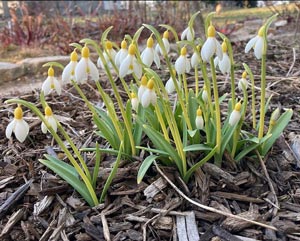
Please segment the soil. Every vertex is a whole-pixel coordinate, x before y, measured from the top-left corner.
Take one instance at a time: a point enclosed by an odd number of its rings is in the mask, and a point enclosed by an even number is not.
[[[240,240],[274,240],[300,240],[300,171],[300,161],[297,155],[297,136],[300,132],[299,125],[300,97],[300,80],[299,43],[283,38],[269,41],[267,61],[267,72],[268,94],[274,94],[268,110],[268,115],[278,106],[293,109],[294,114],[290,123],[262,163],[257,159],[247,159],[230,166],[230,161],[224,160],[221,169],[209,162],[202,166],[195,174],[189,183],[185,184],[174,167],[152,166],[139,186],[136,180],[138,169],[145,154],[132,161],[123,160],[111,185],[104,203],[92,208],[65,182],[38,161],[46,153],[58,156],[62,161],[67,159],[51,136],[43,134],[40,129],[41,121],[28,110],[24,109],[24,119],[30,123],[30,134],[24,143],[18,143],[14,137],[9,140],[5,138],[5,128],[12,118],[15,105],[4,104],[5,100],[12,98],[21,98],[36,104],[41,109],[39,98],[40,88],[36,86],[30,90],[16,89],[12,92],[2,92],[0,102],[0,144],[0,204],[0,220],[1,240],[116,240],[176,240],[176,235],[186,227],[185,235],[191,235],[194,227],[200,236],[200,240]],[[46,97],[47,102],[51,105],[62,125],[78,148],[94,147],[98,141],[103,148],[107,143],[96,134],[96,128],[92,123],[92,116],[72,85],[66,85],[60,97],[54,93]],[[242,63],[246,62],[251,68],[254,74],[257,88],[259,85],[259,63],[252,54],[244,55],[245,42],[235,42],[233,45],[237,70],[236,79],[240,78],[242,71]],[[102,189],[115,160],[114,156],[103,154],[96,193],[100,195]],[[89,82],[81,87],[89,100],[96,105],[102,105],[101,99],[93,83]],[[230,213],[268,225],[270,228],[228,217],[225,213]],[[228,81],[218,72],[219,87],[221,92],[228,92]],[[95,157],[93,152],[85,152],[83,156],[89,167],[93,167]],[[211,208],[221,210],[225,215],[207,210],[192,203],[191,200]],[[101,83],[106,91],[110,91],[110,85],[101,77]],[[159,187],[156,194],[150,197],[149,188]],[[166,181],[166,177],[170,179],[182,193],[180,193]],[[293,57],[293,47],[297,51]],[[189,236],[189,240],[198,240]]]

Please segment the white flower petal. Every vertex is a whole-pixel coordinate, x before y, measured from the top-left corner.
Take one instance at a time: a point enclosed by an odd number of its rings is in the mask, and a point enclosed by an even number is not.
[[[241,114],[240,111],[233,110],[230,116],[229,120],[229,124],[232,126],[236,124],[240,119],[241,118]]]
[[[56,79],[58,78],[53,78],[54,87],[58,95],[61,95],[61,91],[62,91],[61,87],[61,83]]]
[[[258,38],[258,36],[253,37],[255,38],[250,39],[250,40],[247,44],[245,48],[245,53],[248,53],[249,52],[251,48],[253,48]]]
[[[132,109],[136,111],[138,110],[139,101],[138,98],[132,98],[131,101]]]
[[[142,99],[143,94],[144,94],[147,89],[145,86],[141,85],[138,90],[138,100],[141,101]]]
[[[218,57],[220,61],[222,61],[223,55],[222,47],[221,46],[219,42],[214,38],[215,44],[215,50],[216,54]]]
[[[158,69],[160,69],[160,60],[159,56],[157,52],[153,51],[154,59],[154,61]]]
[[[170,49],[170,45],[168,39],[164,38],[162,40],[163,42],[167,53],[169,53]],[[160,49],[161,53],[162,55],[162,52]]]
[[[65,83],[69,83],[71,78],[72,66],[73,68],[72,62],[69,62],[65,67],[62,73],[62,82]]]
[[[88,77],[88,75],[86,71],[87,67],[87,59],[85,58],[81,58],[81,59],[78,63],[75,69],[75,77],[76,81],[80,84],[81,83],[85,83]]]
[[[184,40],[186,37],[188,33],[189,29],[189,27],[188,27],[185,29],[184,30],[181,35],[181,40]]]
[[[177,73],[177,74],[181,74],[185,73],[186,68],[185,57],[183,56],[181,56],[176,60],[175,65],[175,69]]]
[[[203,117],[201,116],[196,116],[195,124],[197,129],[203,129],[204,123]]]
[[[29,125],[22,119],[20,120],[16,120],[16,123],[14,132],[16,137],[20,142],[24,142],[24,141],[26,138],[29,132]]]
[[[230,60],[227,54],[228,53],[223,53],[223,57],[222,61],[219,62],[219,67],[221,71],[223,74],[231,72],[230,71],[230,66],[231,68],[230,61]]]
[[[44,82],[43,81],[42,87],[42,91],[44,91],[44,94],[45,96],[49,94],[51,90],[51,77],[48,76]]]
[[[203,90],[202,95],[202,99],[206,104],[208,100],[208,94],[207,90]]]
[[[142,96],[141,103],[144,108],[146,108],[150,105],[151,101],[151,90],[147,89]]]
[[[137,77],[138,78],[140,79],[142,76],[142,66],[138,63],[136,59],[134,57],[133,64],[133,70],[135,74]]]
[[[194,52],[191,58],[191,67],[194,68],[198,65],[200,61],[199,60],[198,54],[195,52]]]
[[[55,118],[53,116],[49,116],[48,119],[48,121],[51,126],[56,133],[57,131],[57,124]]]
[[[185,72],[188,73],[190,72],[191,67],[189,59],[186,57],[185,58]]]
[[[241,91],[243,91],[243,86],[244,86],[246,90],[248,87],[248,82],[245,78],[241,78],[238,83],[238,89]]]
[[[42,133],[46,134],[48,129],[47,128],[45,124],[44,123],[43,121],[41,124],[41,127]]]
[[[175,85],[173,80],[171,76],[167,82],[166,81],[165,88],[168,94],[170,94],[174,92],[175,90]]]
[[[192,27],[191,31],[189,27],[188,29],[187,36],[187,40],[189,41],[193,41],[194,35],[194,30]]]
[[[157,100],[157,96],[154,90],[150,90],[150,101],[153,106],[156,104]]]
[[[210,61],[210,59],[213,55],[215,51],[215,47],[216,49],[214,38],[210,37],[208,37],[201,49],[201,57],[203,61],[208,62]]]
[[[88,66],[90,71],[90,75],[92,80],[97,81],[99,80],[99,72],[95,64],[89,59],[88,60]]]
[[[97,67],[100,68],[104,69],[104,66],[100,57],[98,57],[97,62]]]
[[[154,58],[152,49],[147,47],[143,52],[141,55],[142,62],[147,66],[150,67],[152,65]]]
[[[218,66],[219,62],[219,59],[217,55],[214,59],[214,65],[215,67]]]
[[[262,58],[264,43],[264,41],[262,37],[258,37],[258,38],[255,44],[254,49],[254,53],[257,59],[261,59]]]
[[[16,120],[14,118],[8,125],[6,129],[6,137],[9,139],[11,136],[16,124]]]
[[[129,67],[131,64],[133,56],[128,54],[126,58],[122,61],[120,66],[119,73],[120,78],[122,78],[128,74],[129,68]]]

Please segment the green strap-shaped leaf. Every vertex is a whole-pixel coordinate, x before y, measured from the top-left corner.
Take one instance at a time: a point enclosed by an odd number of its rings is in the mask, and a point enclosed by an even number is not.
[[[144,161],[142,163],[138,171],[137,179],[137,183],[140,184],[145,175],[149,168],[152,164],[158,157],[159,156],[153,155],[149,155],[151,156],[146,157]]]
[[[212,147],[209,146],[204,144],[193,144],[195,145],[191,145],[184,147],[183,151],[184,150],[185,152],[194,151],[208,151],[212,150]]]

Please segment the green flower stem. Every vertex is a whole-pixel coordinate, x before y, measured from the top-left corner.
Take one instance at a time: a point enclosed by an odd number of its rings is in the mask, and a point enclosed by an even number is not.
[[[217,133],[216,134],[216,142],[217,148],[216,153],[219,154],[220,154],[221,146],[222,135],[221,134],[222,129],[221,128],[221,115],[219,102],[218,85],[217,87],[216,73],[214,63],[214,61],[212,57],[210,61],[212,75],[213,89],[215,105],[215,117]]]
[[[198,97],[199,89],[199,77],[198,68],[196,65],[194,69],[195,75],[195,91],[196,97]]]
[[[98,205],[99,203],[94,189],[93,188],[91,181],[83,171],[73,156],[69,151],[61,139],[58,135],[53,129],[51,125],[49,123],[45,118],[44,116],[35,105],[26,101],[17,99],[11,99],[6,101],[6,103],[14,103],[21,104],[32,110],[44,123],[56,141],[60,147],[64,152],[78,173],[83,180],[93,200],[94,204],[94,205]],[[57,121],[58,127],[61,127],[61,125]],[[61,130],[61,128],[58,129]],[[85,163],[83,166],[84,167]]]
[[[164,137],[170,144],[170,140],[166,126],[164,121],[159,107],[157,103],[155,106],[155,111],[160,124],[164,135]]]
[[[186,75],[184,72],[182,75],[182,80],[184,88],[184,92],[185,96],[186,105],[188,105],[188,89]],[[187,107],[186,107],[187,109],[189,108]]]
[[[251,95],[252,93],[251,100],[252,103],[251,104],[252,120],[253,129],[256,129],[256,116],[255,101],[256,103],[255,98],[255,90],[254,86],[255,88],[254,78],[252,72],[251,73],[249,76],[250,76],[251,84]]]
[[[205,124],[204,122],[205,127],[206,137],[206,142],[209,143],[211,142],[211,134],[210,134],[211,132],[209,126],[209,115],[208,111],[203,111],[204,118]]]
[[[207,75],[207,72],[205,64],[203,64],[205,63],[201,64],[201,69],[204,81],[205,86],[206,86],[208,97],[208,104],[211,115],[213,115],[213,108],[211,96],[211,84],[209,79]]]

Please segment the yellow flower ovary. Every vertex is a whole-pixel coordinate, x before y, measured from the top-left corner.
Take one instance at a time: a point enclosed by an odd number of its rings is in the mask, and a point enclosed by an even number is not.
[[[150,36],[147,41],[147,47],[149,48],[153,48],[154,41],[152,37],[153,36]]]
[[[48,76],[53,77],[54,75],[54,69],[51,67],[49,67],[48,72]]]
[[[19,105],[14,111],[14,118],[18,120],[21,120],[23,117],[23,112],[21,107]]]
[[[129,45],[128,54],[133,55],[135,55],[136,51],[136,48],[134,44],[131,44]]]
[[[49,106],[46,106],[44,112],[45,110],[45,116],[49,116],[48,117],[53,115],[52,110]]]
[[[133,99],[137,97],[135,93],[133,91],[130,96],[132,100]]]
[[[152,78],[148,81],[147,88],[151,90],[154,88],[154,80]]]
[[[210,25],[208,28],[207,35],[208,33],[208,37],[215,37],[216,32],[214,26]]]
[[[202,111],[199,107],[197,110],[197,116],[202,116]]]
[[[147,86],[148,79],[147,78],[144,74],[141,79],[141,85],[143,86]]]
[[[127,43],[124,39],[121,43],[121,47],[122,49],[126,49],[127,47]]]
[[[246,79],[247,75],[247,72],[245,70],[242,74],[242,78],[245,79]]]
[[[70,58],[71,61],[76,62],[78,60],[78,56],[75,48],[74,51],[71,53]]]
[[[169,32],[166,30],[163,34],[163,38],[168,39],[169,37]]]
[[[82,49],[81,54],[83,58],[88,58],[90,54],[89,48],[85,45]]]
[[[181,54],[182,56],[186,56],[187,52],[187,51],[186,47],[182,47],[181,50]]]
[[[264,32],[265,30],[265,26],[263,26],[259,29],[258,34],[259,37],[263,37]]]
[[[235,111],[238,111],[238,113],[241,109],[241,104],[239,101],[237,104],[236,102],[235,109],[234,107]]]
[[[105,46],[107,50],[111,50],[113,48],[112,43],[111,41],[107,40],[105,44]]]
[[[223,41],[221,48],[222,46],[222,52],[225,53],[227,52],[227,45],[225,41]]]

